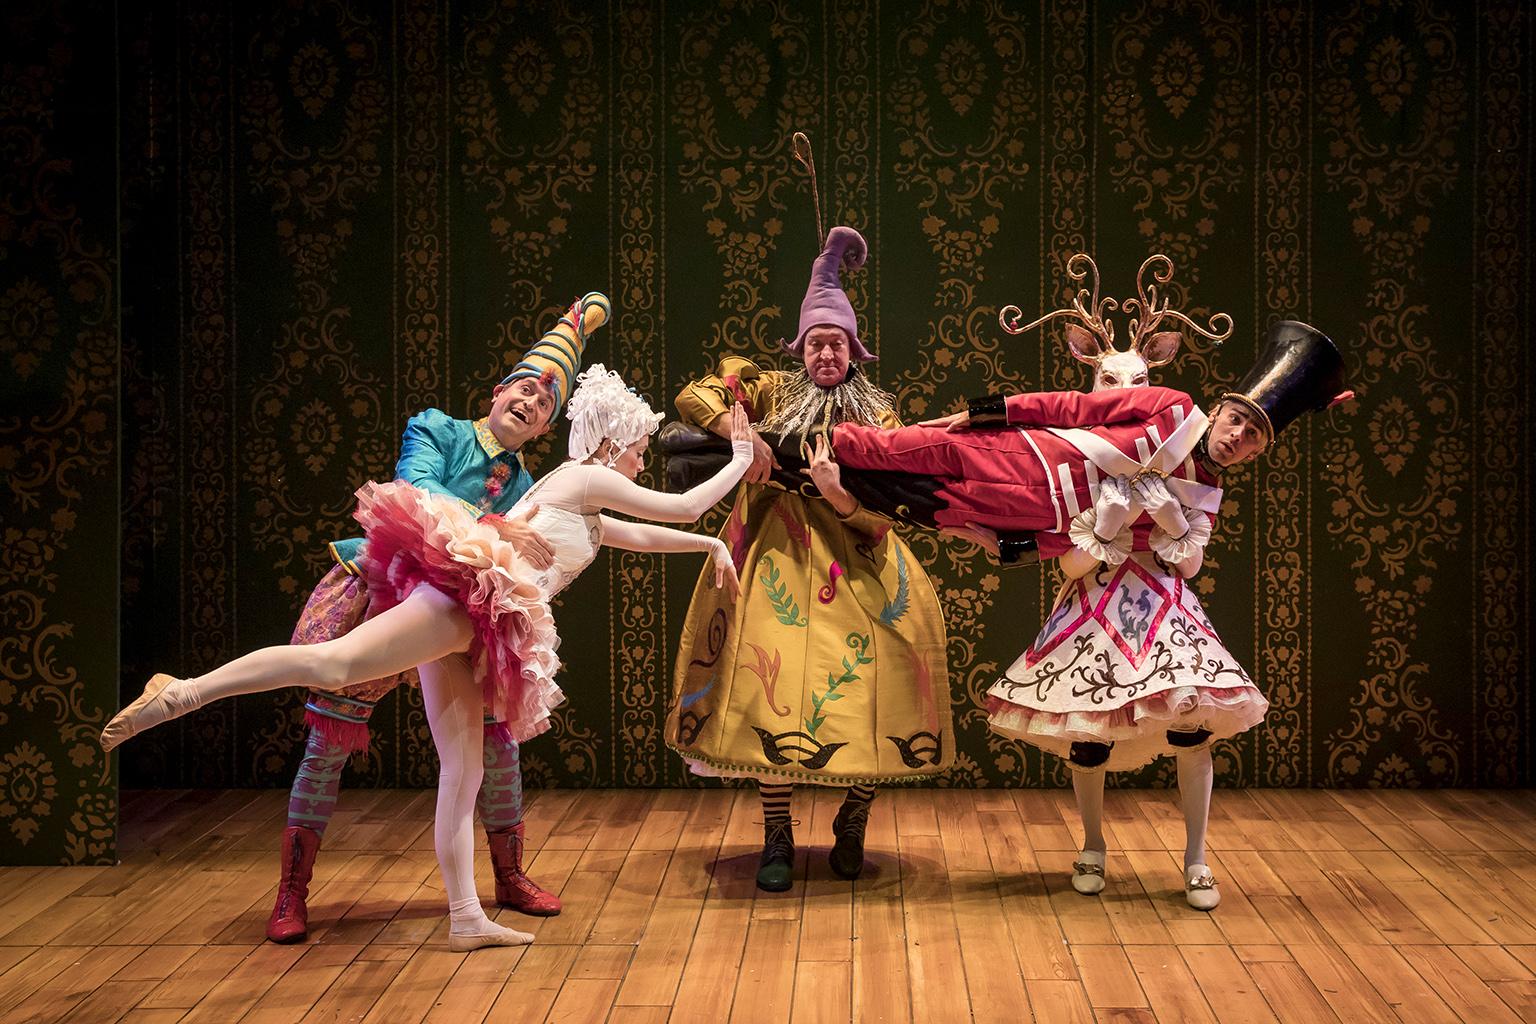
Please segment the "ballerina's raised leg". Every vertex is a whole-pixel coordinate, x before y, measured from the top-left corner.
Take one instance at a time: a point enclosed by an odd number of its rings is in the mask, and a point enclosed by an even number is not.
[[[416,588],[402,603],[363,623],[344,636],[320,644],[270,647],[247,654],[202,676],[182,680],[157,675],[143,695],[117,715],[103,732],[102,745],[108,749],[147,729],[186,714],[216,699],[298,685],[329,691],[419,666],[424,703],[441,764],[434,831],[435,848],[450,905],[450,947],[459,952],[492,945],[519,945],[531,942],[533,935],[496,925],[485,915],[474,886],[473,808],[483,772],[483,696],[465,656],[474,635],[470,617],[456,600],[424,583]]]
[[[189,713],[215,700],[295,686],[337,691],[351,684],[395,674],[469,649],[473,630],[470,617],[456,600],[428,585],[421,585],[396,606],[364,622],[342,637],[314,645],[279,645],[254,651],[195,678],[179,679],[164,674],[153,676],[141,696],[117,714],[101,733],[101,745],[108,751],[143,731]]]

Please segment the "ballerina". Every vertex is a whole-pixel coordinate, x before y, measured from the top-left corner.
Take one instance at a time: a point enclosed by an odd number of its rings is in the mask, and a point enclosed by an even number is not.
[[[665,494],[636,484],[650,439],[661,418],[621,377],[598,364],[581,374],[569,404],[569,458],[530,489],[508,515],[521,515],[542,534],[554,551],[552,565],[538,570],[503,539],[492,516],[478,519],[462,503],[400,481],[362,486],[356,516],[368,539],[361,562],[375,614],[344,636],[323,643],[260,649],[192,679],[154,675],[142,695],[106,725],[100,740],[107,751],[143,731],[222,698],[297,685],[328,691],[418,667],[428,720],[441,763],[434,840],[450,908],[450,949],[462,952],[485,946],[527,944],[533,936],[497,925],[484,914],[474,886],[473,808],[483,769],[483,708],[489,707],[519,741],[547,730],[551,711],[565,699],[554,681],[559,641],[548,603],[592,562],[600,545],[644,552],[709,552],[715,584],[734,594],[739,585],[728,549],[719,539],[654,525],[613,519],[605,511],[665,522],[694,522],[733,488],[753,461],[752,435],[743,409],[731,412],[731,461],[717,473],[682,494]]]

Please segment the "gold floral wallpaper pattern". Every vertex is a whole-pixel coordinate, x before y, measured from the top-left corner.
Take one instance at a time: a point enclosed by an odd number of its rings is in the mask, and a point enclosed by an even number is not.
[[[7,42],[24,59],[5,58],[0,107],[0,379],[5,380],[0,412],[0,698],[0,863],[101,863],[115,856],[118,793],[110,762],[94,740],[116,698],[118,671],[119,309],[113,83],[94,76],[114,63],[112,33],[82,31],[92,6],[65,3],[6,13]]]
[[[1153,250],[1176,260],[1175,299],[1193,314],[1232,313],[1239,329],[1222,348],[1190,342],[1161,379],[1208,397],[1242,374],[1272,319],[1307,318],[1342,343],[1360,401],[1293,429],[1258,468],[1230,482],[1222,530],[1198,585],[1217,625],[1272,699],[1267,724],[1217,750],[1222,782],[1249,785],[1513,785],[1531,780],[1529,651],[1530,13],[1511,1],[1363,0],[1342,4],[1169,0],[1110,2],[963,0],[679,3],[291,0],[270,5],[150,5],[98,19],[89,5],[18,17],[37,42],[7,72],[9,147],[24,145],[0,218],[0,356],[28,401],[4,419],[7,645],[0,688],[0,822],[64,860],[110,856],[110,771],[83,742],[110,703],[111,655],[76,638],[120,633],[124,694],[156,668],[189,674],[240,651],[285,639],[363,480],[388,475],[404,419],[429,404],[473,416],[495,381],[572,296],[596,287],[613,296],[615,313],[588,356],[620,367],[659,405],[727,351],[779,361],[815,247],[814,211],[789,135],[813,138],[826,218],[859,226],[873,255],[849,286],[881,358],[873,371],[913,420],[990,389],[1087,386],[1056,335],[1008,338],[995,327],[998,307],[1049,308],[1063,299],[1065,257],[1090,250],[1116,293]],[[523,754],[528,774],[545,785],[692,785],[658,740],[672,661],[695,565],[686,559],[606,554],[562,601],[567,667],[568,708]],[[915,534],[949,615],[957,785],[1061,785],[1061,767],[986,731],[978,697],[1036,627],[1054,588],[1047,572],[1000,570],[943,539]],[[301,695],[283,692],[212,708],[128,746],[121,775],[134,785],[286,785],[302,744]],[[373,755],[351,769],[357,784],[429,785],[435,765],[418,698],[401,692],[375,714]],[[80,583],[120,550],[118,600]],[[122,160],[92,160],[115,124]],[[111,492],[120,467],[119,517],[91,497]],[[554,464],[558,436],[531,453],[536,467]],[[1121,783],[1167,784],[1166,765]],[[95,97],[88,113],[62,102],[70,90]]]

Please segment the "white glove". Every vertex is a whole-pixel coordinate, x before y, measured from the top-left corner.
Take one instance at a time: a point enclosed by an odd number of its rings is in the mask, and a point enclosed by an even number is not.
[[[1108,477],[1101,483],[1099,495],[1094,507],[1096,519],[1096,534],[1104,541],[1113,540],[1133,518],[1131,511],[1131,489],[1128,479],[1122,476]]]
[[[1176,498],[1169,492],[1163,479],[1154,475],[1148,475],[1137,478],[1130,486],[1137,501],[1162,531],[1174,540],[1181,540],[1189,530],[1189,522]]]
[[[1130,553],[1133,545],[1132,533],[1127,526],[1132,517],[1130,484],[1125,477],[1111,477],[1101,481],[1099,494],[1094,507],[1079,514],[1070,523],[1068,533],[1076,546],[1099,560],[1111,565],[1121,564]]]
[[[739,402],[734,404],[729,412],[731,431],[730,437],[733,461],[752,464],[756,450],[756,435],[751,426],[744,406]]]

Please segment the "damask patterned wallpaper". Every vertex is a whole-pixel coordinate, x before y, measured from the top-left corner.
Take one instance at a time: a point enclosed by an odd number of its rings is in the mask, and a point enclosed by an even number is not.
[[[90,376],[95,344],[122,360],[121,655],[125,694],[156,669],[187,673],[287,635],[363,480],[387,476],[405,418],[431,404],[471,416],[518,352],[577,293],[602,288],[616,308],[588,355],[621,368],[659,405],[727,351],[772,359],[793,322],[816,241],[812,207],[788,141],[800,129],[814,140],[829,217],[861,228],[873,255],[851,286],[881,358],[874,373],[914,419],[989,389],[1087,386],[1056,335],[1002,336],[999,306],[1045,311],[1065,298],[1064,260],[1077,249],[1095,254],[1110,294],[1129,294],[1136,266],[1154,250],[1176,260],[1175,300],[1192,313],[1230,312],[1239,326],[1221,349],[1193,342],[1160,379],[1211,396],[1246,369],[1270,320],[1306,318],[1341,342],[1361,401],[1296,428],[1257,470],[1235,480],[1200,588],[1217,626],[1272,699],[1267,725],[1218,751],[1222,782],[1249,785],[1510,785],[1530,781],[1529,619],[1531,14],[1513,2],[1238,3],[1233,0],[1002,3],[973,0],[593,4],[399,0],[394,5],[294,0],[280,4],[147,6],[97,20],[63,11],[48,39],[80,39],[65,61],[43,46],[6,77],[9,96],[35,75],[65,91],[104,88],[114,46],[120,69],[121,212],[90,210],[110,189],[111,160],[89,160],[104,138],[7,103],[37,168],[65,155],[84,233],[60,229],[71,260],[32,270],[14,254],[64,210],[24,198],[37,170],[7,186],[5,308],[0,344],[14,376],[31,357],[56,366],[28,418],[4,420],[0,457],[12,459],[5,529],[37,543],[36,571],[6,563],[7,607],[27,651],[68,621],[52,656],[6,656],[0,752],[8,799],[6,826],[67,831],[76,776],[104,778],[99,756],[73,740],[109,700],[66,695],[44,712],[37,674],[99,679],[111,659],[78,639],[98,594],[110,509],[71,495],[110,493],[116,447],[92,448],[91,417],[119,412],[112,379]],[[538,782],[577,785],[688,784],[658,735],[694,564],[688,559],[606,554],[563,600],[569,703],[553,735],[528,743],[523,762]],[[1038,569],[1005,573],[933,536],[914,534],[948,611],[960,785],[1061,785],[1060,768],[986,732],[977,698],[1037,627],[1053,585]],[[298,693],[217,705],[125,749],[123,780],[138,785],[286,785],[303,737]],[[353,773],[365,785],[428,785],[435,769],[419,700],[401,693],[374,716],[376,750]],[[45,427],[96,482],[19,439]],[[1166,767],[1122,782],[1168,783]]]
[[[111,31],[86,31],[90,5],[64,3],[5,13],[6,55],[0,62],[0,391],[0,735],[0,863],[100,862],[114,857],[117,819],[116,780],[94,737],[118,698],[119,322],[121,276],[115,220],[117,173],[115,90],[111,75],[115,47]]]

